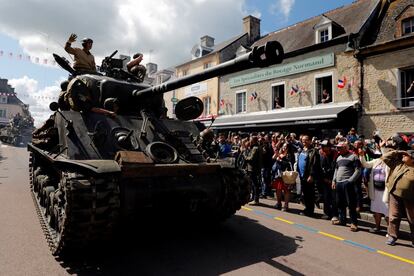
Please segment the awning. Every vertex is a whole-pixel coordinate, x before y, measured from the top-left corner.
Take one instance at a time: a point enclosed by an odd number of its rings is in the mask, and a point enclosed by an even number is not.
[[[354,107],[355,103],[347,103],[349,104],[333,105],[329,104],[325,105],[319,105],[311,107],[282,110],[274,110],[264,113],[258,113],[250,114],[221,116],[216,118],[213,124],[212,128],[216,129],[239,128],[245,128],[289,125],[290,126],[299,125],[316,124],[329,123],[335,121],[338,117],[340,113],[350,108]]]

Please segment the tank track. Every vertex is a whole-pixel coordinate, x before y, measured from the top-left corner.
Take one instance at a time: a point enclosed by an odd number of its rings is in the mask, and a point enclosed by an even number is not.
[[[114,229],[118,222],[120,204],[118,183],[114,177],[109,176],[97,178],[91,178],[77,173],[61,172],[61,177],[56,189],[53,185],[42,187],[43,195],[39,190],[37,180],[48,178],[41,174],[37,176],[33,163],[33,159],[31,156],[30,167],[31,193],[34,201],[38,217],[50,249],[54,255],[60,255],[68,250],[81,248],[97,241],[106,240],[111,237]],[[48,182],[45,179],[45,183],[53,183],[53,181]]]
[[[242,170],[236,169],[224,169],[222,174],[223,188],[223,199],[222,203],[217,211],[217,215],[220,220],[226,219],[235,214],[236,211],[238,210],[249,201],[250,193],[250,184],[249,180]]]

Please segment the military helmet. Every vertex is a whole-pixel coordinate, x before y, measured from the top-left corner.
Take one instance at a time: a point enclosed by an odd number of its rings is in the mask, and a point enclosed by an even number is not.
[[[82,43],[86,43],[90,42],[93,43],[93,40],[90,38],[83,38],[82,41]]]

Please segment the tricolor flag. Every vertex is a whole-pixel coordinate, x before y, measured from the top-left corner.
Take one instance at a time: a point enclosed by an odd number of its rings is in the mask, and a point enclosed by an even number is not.
[[[338,79],[338,85],[337,85],[339,89],[343,89],[345,87],[346,83],[346,78],[344,75],[343,79]]]
[[[220,105],[222,108],[225,104],[225,103],[224,99],[221,99],[220,101]]]
[[[256,99],[258,95],[257,96],[257,92],[252,92],[250,97],[250,101],[252,101]]]
[[[290,91],[290,95],[292,95],[298,93],[299,89],[299,87],[297,84],[296,86],[292,86]]]

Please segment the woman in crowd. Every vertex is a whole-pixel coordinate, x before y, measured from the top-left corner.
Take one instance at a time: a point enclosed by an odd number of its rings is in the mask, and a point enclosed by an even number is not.
[[[288,211],[289,206],[290,190],[291,187],[284,183],[282,177],[282,173],[287,170],[293,170],[288,158],[288,145],[285,143],[282,147],[279,152],[275,152],[273,156],[273,160],[275,160],[272,170],[273,174],[273,181],[272,185],[276,191],[276,196],[277,202],[275,206],[276,209],[280,209],[283,211]],[[282,209],[282,192],[284,199],[284,205]]]
[[[365,151],[361,148],[359,148],[358,152],[361,163],[364,168],[371,169],[369,178],[368,183],[368,195],[371,200],[371,205],[370,210],[373,212],[375,221],[375,227],[371,228],[370,232],[376,233],[380,232],[381,219],[383,215],[388,223],[388,215],[389,211],[387,206],[384,201],[387,194],[385,191],[386,188],[385,183],[389,176],[390,168],[380,159],[375,159],[371,161],[366,161],[365,155]]]

